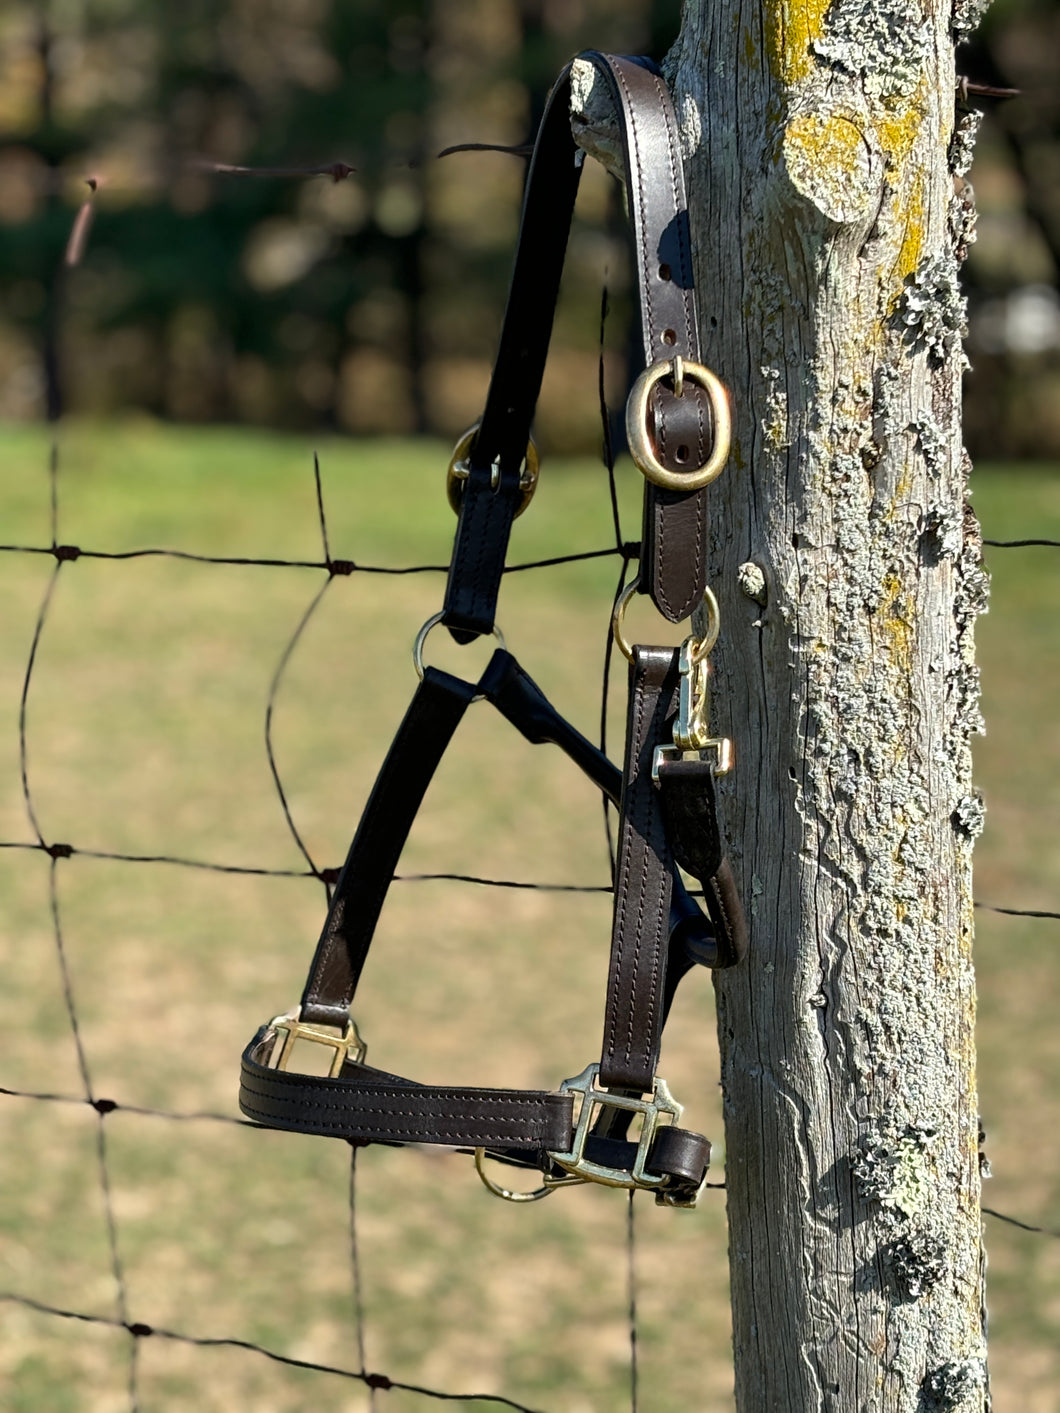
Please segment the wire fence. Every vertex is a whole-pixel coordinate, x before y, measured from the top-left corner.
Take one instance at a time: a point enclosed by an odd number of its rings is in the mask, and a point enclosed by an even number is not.
[[[360,1367],[352,1370],[295,1358],[251,1341],[226,1337],[203,1338],[137,1320],[131,1310],[112,1195],[106,1120],[117,1112],[181,1122],[197,1120],[255,1128],[249,1121],[211,1112],[182,1113],[127,1104],[97,1093],[79,1019],[79,1010],[65,948],[58,865],[75,857],[133,864],[163,864],[224,874],[318,879],[329,900],[340,868],[318,864],[294,821],[273,746],[272,725],[277,695],[296,649],[335,578],[359,574],[403,575],[445,573],[447,565],[427,564],[400,567],[364,564],[331,557],[319,461],[314,455],[314,482],[323,555],[320,561],[200,555],[177,549],[150,548],[114,553],[60,542],[60,462],[54,444],[48,463],[51,541],[48,545],[0,545],[3,554],[52,557],[55,562],[40,603],[23,677],[18,720],[20,771],[25,812],[36,841],[0,840],[0,849],[40,851],[49,857],[48,901],[66,1011],[83,1090],[81,1097],[0,1087],[1,1095],[47,1103],[88,1105],[96,1114],[97,1175],[105,1218],[116,1309],[113,1318],[55,1306],[12,1291],[0,1292],[0,1299],[60,1319],[124,1330],[129,1334],[128,1394],[130,1410],[139,1413],[138,1352],[142,1340],[156,1338],[202,1348],[229,1347],[251,1352],[278,1363],[358,1382],[374,1392],[398,1389],[434,1400],[486,1403],[534,1413],[526,1404],[494,1393],[452,1392],[403,1381],[365,1367],[364,1312],[357,1232],[356,1145],[351,1143],[349,1194],[349,1243],[353,1331]],[[32,787],[28,710],[42,641],[57,586],[66,566],[81,560],[131,560],[148,556],[240,567],[318,569],[328,576],[312,597],[282,653],[269,686],[265,712],[265,741],[274,788],[290,833],[307,866],[304,870],[276,869],[154,854],[142,855],[85,848],[45,838]],[[615,597],[623,590],[630,561],[639,552],[638,544],[622,540],[614,482],[614,461],[608,449],[607,464],[616,539],[613,546],[507,566],[507,574],[606,557],[619,559],[620,567]],[[502,889],[610,894],[611,885],[554,884],[449,873],[396,875],[397,882],[445,881]],[[637,1408],[635,1241],[634,1211],[631,1192],[627,1224],[631,1408]],[[605,717],[608,672],[604,673],[602,721]]]
[[[407,576],[445,573],[447,565],[435,563],[396,566],[333,558],[319,463],[314,457],[314,483],[321,547],[320,559],[298,559],[212,555],[152,546],[113,552],[61,540],[62,482],[57,446],[53,446],[47,469],[51,542],[0,545],[0,554],[51,558],[54,563],[40,602],[22,680],[18,720],[19,754],[23,803],[33,839],[0,841],[0,850],[40,852],[48,857],[47,899],[67,1021],[80,1077],[80,1095],[0,1087],[0,1095],[44,1104],[88,1106],[94,1113],[96,1178],[104,1215],[115,1312],[110,1316],[51,1304],[14,1290],[0,1292],[0,1301],[56,1319],[123,1331],[128,1335],[127,1400],[132,1413],[140,1411],[139,1353],[145,1340],[165,1341],[197,1348],[233,1348],[282,1365],[356,1383],[368,1390],[372,1408],[378,1391],[400,1390],[429,1400],[484,1404],[536,1413],[528,1404],[497,1393],[457,1392],[402,1380],[366,1367],[366,1323],[358,1239],[357,1146],[351,1145],[348,1189],[350,1310],[357,1367],[349,1368],[299,1358],[251,1340],[226,1336],[204,1337],[138,1319],[123,1265],[121,1227],[115,1209],[109,1160],[108,1122],[115,1113],[185,1123],[193,1121],[253,1128],[247,1121],[214,1112],[187,1112],[134,1105],[99,1091],[85,1039],[64,934],[61,868],[73,859],[170,866],[221,874],[318,880],[329,900],[340,870],[315,858],[293,817],[273,745],[273,718],[278,693],[300,643],[335,579],[359,575]],[[153,853],[142,854],[86,848],[75,841],[50,839],[43,826],[34,791],[29,710],[41,649],[58,583],[78,561],[124,561],[155,557],[234,568],[317,570],[324,575],[283,650],[269,684],[265,706],[265,739],[274,788],[290,834],[303,858],[305,869],[281,869]],[[615,595],[621,593],[639,545],[625,539],[618,511],[608,409],[603,396],[602,351],[600,397],[614,542],[577,553],[512,564],[505,573],[516,574],[594,559],[614,559],[619,567]],[[546,883],[452,872],[396,875],[405,884],[442,881],[485,888],[607,894],[610,884]],[[638,1320],[635,1207],[630,1193],[626,1226],[627,1327],[630,1408],[638,1409]],[[983,1214],[1037,1236],[1060,1239],[1060,1232],[984,1206]],[[1056,920],[1060,912],[1003,907],[977,901],[976,906],[999,914]],[[1044,539],[988,540],[983,543],[997,549],[1060,547],[1060,541]],[[606,709],[610,655],[604,654],[601,745],[606,748]],[[82,247],[88,227],[87,206],[78,217],[76,240]],[[601,309],[601,338],[606,309],[606,294]],[[613,860],[613,842],[608,825],[608,846]]]

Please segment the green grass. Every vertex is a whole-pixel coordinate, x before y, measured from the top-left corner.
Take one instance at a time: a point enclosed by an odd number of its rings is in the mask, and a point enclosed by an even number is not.
[[[215,566],[143,557],[64,565],[41,642],[29,709],[29,776],[44,837],[92,849],[298,870],[303,863],[281,816],[264,753],[264,703],[277,660],[323,578],[319,570]],[[370,1366],[416,1384],[503,1391],[532,1405],[590,1413],[625,1406],[623,1201],[591,1189],[518,1210],[488,1199],[463,1159],[382,1149],[361,1154],[358,1175]],[[265,1016],[296,1001],[323,910],[319,886],[304,878],[263,878],[75,857],[56,866],[64,941],[95,1092],[138,1106],[234,1114],[238,1049]],[[188,1332],[259,1340],[301,1358],[352,1366],[346,1244],[347,1150],[318,1140],[115,1113],[105,1124],[131,1318]],[[609,907],[604,897],[407,884],[393,888],[358,1006],[375,1059],[421,1080],[551,1087],[597,1050]],[[301,438],[133,422],[63,429],[58,540],[117,553],[152,545],[211,555],[321,559],[310,445]],[[274,746],[298,827],[319,863],[338,864],[414,679],[408,644],[442,599],[442,573],[335,578],[293,657],[275,706]],[[979,630],[988,734],[976,751],[989,822],[978,853],[977,894],[986,903],[1057,908],[1059,550],[989,550],[994,606]],[[598,802],[557,753],[528,746],[482,707],[443,765],[401,864],[404,872],[450,871],[554,882],[603,882],[607,867]],[[1060,924],[979,913],[980,1084],[994,1178],[987,1204],[1060,1228],[1060,1050],[1052,1003],[1060,977]],[[95,1163],[96,1118],[84,1107],[5,1100],[0,1192],[3,1286],[71,1309],[115,1313]],[[693,1214],[639,1208],[643,1374],[653,1413],[731,1408],[724,1214],[716,1192]],[[445,564],[455,523],[444,499],[445,447],[322,440],[320,452],[331,555],[366,565]],[[2,1084],[33,1091],[80,1092],[48,909],[48,860],[35,852],[0,850],[5,915]],[[502,619],[511,646],[578,725],[591,734],[615,560],[611,558],[508,578]],[[992,1360],[998,1407],[1050,1410],[1060,1383],[1060,1244],[990,1224]],[[356,1387],[230,1350],[201,1350],[150,1340],[141,1347],[144,1409],[354,1410],[367,1405]],[[0,1377],[33,1412],[122,1407],[124,1337],[7,1308]],[[50,559],[0,553],[0,840],[31,841],[20,786],[17,702]],[[532,512],[517,523],[510,559],[525,561],[610,543],[610,512],[599,468],[550,461]],[[721,1135],[710,983],[701,975],[688,980],[668,1032],[667,1077],[707,1133]],[[1060,537],[1060,483],[1054,469],[977,469],[974,500],[988,538]],[[4,430],[4,544],[50,540],[45,437],[38,428]],[[387,1412],[422,1409],[421,1398],[389,1393]],[[430,660],[450,661],[436,633]]]

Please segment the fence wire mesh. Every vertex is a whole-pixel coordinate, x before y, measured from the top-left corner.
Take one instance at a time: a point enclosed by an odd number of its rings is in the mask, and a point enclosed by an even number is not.
[[[452,1392],[398,1379],[367,1368],[365,1361],[365,1318],[357,1228],[357,1146],[350,1144],[349,1243],[353,1337],[359,1367],[351,1369],[295,1357],[243,1338],[197,1336],[133,1318],[122,1259],[119,1226],[112,1199],[106,1119],[117,1113],[181,1122],[204,1121],[255,1129],[250,1122],[219,1113],[170,1111],[126,1103],[98,1094],[80,1024],[76,993],[65,946],[58,865],[74,857],[132,864],[165,864],[208,872],[264,877],[316,879],[323,885],[328,902],[340,869],[317,862],[295,822],[272,742],[276,700],[292,657],[333,581],[356,574],[401,576],[445,573],[446,564],[423,564],[401,567],[357,563],[331,557],[319,458],[313,458],[314,485],[323,555],[320,560],[203,555],[179,549],[148,547],[116,553],[60,542],[60,460],[57,442],[49,455],[48,476],[51,538],[48,545],[0,544],[0,552],[12,555],[49,556],[55,560],[38,609],[22,681],[18,719],[19,760],[24,811],[36,841],[0,840],[0,849],[40,852],[48,856],[48,903],[67,1019],[83,1090],[81,1097],[0,1086],[0,1095],[45,1103],[86,1105],[94,1111],[97,1176],[104,1214],[116,1313],[111,1317],[61,1307],[12,1291],[0,1291],[0,1300],[60,1319],[122,1330],[129,1335],[127,1390],[130,1410],[141,1409],[138,1374],[140,1344],[149,1337],[195,1347],[240,1349],[284,1365],[362,1383],[369,1392],[369,1406],[374,1409],[377,1390],[400,1390],[433,1400],[491,1404],[535,1413],[528,1405],[498,1393]],[[310,600],[282,652],[268,688],[265,710],[265,745],[274,788],[289,832],[306,865],[304,870],[279,869],[157,854],[136,854],[87,848],[47,839],[34,795],[30,759],[30,702],[42,639],[64,566],[83,560],[126,561],[147,558],[165,558],[206,564],[277,569],[316,569],[327,575]],[[604,558],[616,558],[620,566],[616,597],[624,587],[628,566],[639,547],[622,539],[614,485],[614,463],[609,451],[606,463],[616,538],[615,545],[511,565],[508,574]],[[536,882],[447,872],[396,875],[395,882],[455,882],[499,889],[609,894],[612,885]],[[635,1226],[631,1192],[626,1225],[630,1406],[637,1408]],[[601,720],[606,732],[606,673]]]
[[[407,1380],[369,1367],[365,1294],[358,1226],[357,1148],[349,1149],[347,1262],[349,1287],[346,1301],[353,1353],[352,1367],[295,1355],[256,1340],[226,1335],[202,1335],[142,1319],[126,1274],[122,1221],[114,1200],[109,1131],[115,1115],[185,1125],[201,1123],[244,1129],[255,1126],[226,1113],[154,1107],[129,1102],[96,1084],[66,941],[62,870],[76,860],[149,866],[163,865],[210,874],[317,881],[328,900],[339,869],[319,858],[298,825],[275,749],[274,724],[278,697],[301,644],[337,580],[373,576],[402,577],[443,574],[448,566],[439,562],[399,566],[333,557],[319,460],[314,456],[313,481],[321,550],[319,558],[206,554],[178,547],[150,546],[115,551],[62,540],[63,476],[57,443],[48,460],[49,542],[0,544],[0,554],[53,560],[35,619],[19,695],[18,754],[23,803],[32,838],[0,840],[0,850],[42,854],[47,857],[47,905],[67,1027],[80,1081],[79,1095],[14,1086],[0,1088],[4,1098],[54,1106],[83,1106],[92,1111],[95,1180],[102,1212],[112,1314],[75,1308],[12,1289],[0,1292],[0,1302],[52,1319],[118,1331],[126,1337],[125,1402],[134,1413],[147,1406],[141,1392],[141,1352],[147,1340],[192,1348],[239,1350],[273,1363],[360,1385],[374,1411],[379,1393],[402,1392],[428,1401],[488,1404],[535,1413],[536,1407],[499,1392],[450,1391],[439,1386]],[[76,837],[53,838],[34,793],[32,703],[42,650],[58,588],[78,563],[135,561],[148,558],[235,569],[315,571],[323,575],[286,642],[267,687],[264,716],[266,752],[274,790],[288,830],[305,866],[300,870],[163,853],[89,847]],[[600,391],[605,439],[606,485],[614,542],[578,552],[517,562],[507,569],[508,576],[600,560],[618,564],[616,597],[623,587],[638,545],[625,539],[618,507],[601,361]],[[441,871],[400,873],[396,880],[405,884],[449,883],[501,890],[607,895],[612,887],[606,882],[538,881],[473,872]],[[638,1409],[638,1297],[634,1205],[631,1193],[625,1220],[625,1338],[628,1397],[633,1413]],[[1060,1239],[1060,1232],[984,1206],[985,1215],[1035,1235]],[[979,901],[976,906],[999,914],[1056,920],[1060,912],[999,906]],[[984,540],[992,548],[1060,547],[1060,540],[1028,539]],[[610,651],[604,653],[600,738],[605,747]],[[88,220],[82,215],[78,229],[82,243]],[[608,820],[608,852],[614,860]]]

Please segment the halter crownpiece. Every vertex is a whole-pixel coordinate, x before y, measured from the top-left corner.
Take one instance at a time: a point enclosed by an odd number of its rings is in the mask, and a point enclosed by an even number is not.
[[[629,663],[629,709],[622,771],[561,716],[506,648],[494,619],[512,520],[528,506],[539,472],[530,426],[539,393],[583,154],[575,145],[569,119],[571,64],[552,90],[534,149],[507,308],[483,417],[458,443],[448,470],[447,493],[458,522],[443,608],[420,629],[414,657],[419,683],[381,768],[340,874],[298,1007],[263,1025],[243,1054],[239,1106],[248,1117],[269,1127],[385,1144],[440,1144],[470,1152],[488,1189],[512,1201],[532,1201],[564,1185],[586,1182],[653,1191],[662,1205],[693,1206],[709,1164],[710,1142],[680,1125],[682,1110],[656,1072],[662,1032],[677,986],[691,966],[732,967],[747,951],[746,926],[718,826],[713,779],[732,765],[732,744],[708,729],[709,656],[720,627],[718,606],[706,583],[706,486],[722,472],[729,448],[729,407],[725,388],[700,358],[686,206],[675,118],[662,76],[649,61],[587,52],[579,57],[606,86],[618,115],[635,248],[642,338],[648,365],[635,382],[626,412],[629,448],[645,479],[644,529],[638,577],[616,605],[613,636]],[[530,742],[558,745],[621,812],[601,1059],[550,1091],[428,1086],[370,1067],[350,1007],[398,859],[430,782],[470,703],[485,698]],[[634,592],[648,594],[666,619],[677,623],[705,603],[708,629],[676,649],[629,643],[622,629],[625,607]],[[422,664],[423,639],[439,623],[461,643],[492,632],[501,643],[476,684]],[[539,1171],[543,1184],[533,1192],[511,1192],[487,1175],[486,1159]],[[304,1047],[313,1046],[327,1074],[303,1074],[292,1068]],[[703,908],[685,887],[681,869],[701,882]]]

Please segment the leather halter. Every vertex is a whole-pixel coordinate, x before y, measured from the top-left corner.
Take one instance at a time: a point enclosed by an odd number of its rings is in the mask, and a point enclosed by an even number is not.
[[[616,638],[630,661],[626,755],[622,772],[560,715],[509,652],[498,648],[477,684],[427,667],[377,778],[338,880],[298,1009],[262,1026],[243,1054],[240,1105],[246,1116],[271,1127],[386,1144],[428,1143],[475,1151],[480,1173],[493,1192],[512,1197],[483,1174],[482,1156],[542,1171],[545,1185],[537,1196],[572,1180],[651,1189],[664,1205],[692,1206],[709,1163],[709,1141],[677,1125],[682,1112],[656,1073],[662,1029],[680,978],[695,964],[716,967],[735,965],[746,951],[746,926],[721,841],[715,808],[714,775],[729,767],[729,743],[709,736],[706,726],[707,655],[717,628],[716,603],[711,636],[676,649],[625,644],[616,620]],[[612,937],[601,1060],[550,1092],[423,1085],[369,1066],[349,1009],[402,848],[435,770],[471,701],[486,698],[529,742],[557,744],[621,811]],[[721,384],[700,364],[688,225],[675,120],[665,84],[649,61],[588,53],[581,55],[608,86],[620,118],[636,253],[643,340],[649,363],[630,397],[630,445],[647,481],[639,588],[675,623],[699,606],[706,591],[704,486],[719,472],[726,456],[728,410]],[[570,65],[552,91],[534,150],[510,294],[482,422],[459,444],[449,481],[459,520],[441,620],[459,642],[491,632],[512,521],[532,493],[529,429],[539,391],[582,158],[569,129]],[[324,1046],[331,1058],[327,1076],[299,1074],[287,1067],[300,1040]],[[678,866],[700,880],[706,913],[685,887]],[[639,1113],[640,1137],[626,1136]]]

